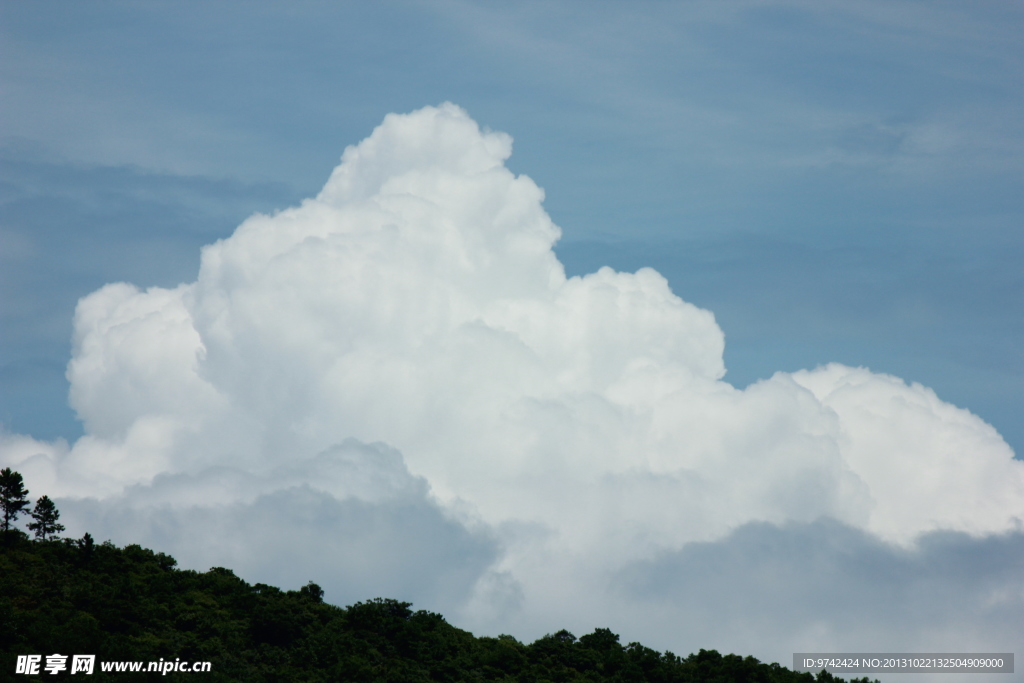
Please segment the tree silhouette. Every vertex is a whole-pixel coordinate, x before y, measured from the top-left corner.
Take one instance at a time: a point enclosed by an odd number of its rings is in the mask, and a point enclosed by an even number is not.
[[[24,487],[22,474],[12,471],[10,467],[0,470],[0,506],[3,512],[2,531],[7,532],[19,515],[30,504],[27,497],[28,492]]]
[[[19,531],[0,552],[0,670],[25,653],[90,652],[100,660],[216,661],[213,680],[273,683],[280,681],[375,683],[460,683],[481,681],[511,683],[844,683],[832,674],[801,673],[746,657],[703,650],[686,658],[656,651],[635,642],[622,646],[617,635],[605,627],[578,638],[563,630],[526,645],[507,635],[479,638],[449,624],[440,614],[411,610],[411,603],[379,598],[343,608],[323,602],[315,583],[290,591],[258,583],[253,587],[223,567],[203,572],[176,569],[173,557],[134,545],[119,548],[110,542],[95,543],[87,533],[78,543],[33,541]],[[123,680],[96,670],[96,680]],[[15,680],[0,672],[0,681]],[[849,683],[870,683],[865,677]]]
[[[36,522],[28,524],[29,529],[35,532],[36,539],[46,540],[48,536],[52,538],[56,534],[65,530],[64,526],[58,523],[59,513],[51,499],[44,494],[37,502],[33,510],[30,515]]]

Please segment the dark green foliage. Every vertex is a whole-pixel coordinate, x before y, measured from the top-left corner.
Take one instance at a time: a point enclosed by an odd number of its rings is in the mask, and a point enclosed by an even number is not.
[[[36,539],[46,540],[65,530],[64,526],[58,523],[59,514],[54,503],[50,500],[48,496],[44,495],[37,502],[30,514],[35,521],[28,525],[29,530],[34,531]]]
[[[0,510],[2,510],[3,517],[0,529],[6,535],[17,518],[29,505],[28,492],[24,487],[23,477],[19,472],[13,471],[8,467],[0,470]]]
[[[477,638],[448,624],[440,614],[413,610],[409,603],[377,598],[342,609],[323,602],[323,590],[312,582],[292,592],[261,584],[250,585],[225,568],[214,568],[204,573],[176,569],[174,558],[132,545],[120,549],[109,543],[96,544],[88,533],[80,540],[30,540],[23,534],[10,534],[11,543],[0,549],[0,681],[28,679],[13,674],[17,654],[96,654],[98,666],[89,680],[154,680],[153,674],[103,673],[98,662],[180,660],[213,662],[211,673],[158,676],[163,681],[325,681],[425,683],[495,681],[507,683],[810,683],[841,679],[795,673],[776,664],[704,650],[685,658],[658,652],[637,643],[622,646],[617,635],[604,628],[578,638],[563,630],[526,645],[509,636]],[[46,678],[71,678],[66,673]]]

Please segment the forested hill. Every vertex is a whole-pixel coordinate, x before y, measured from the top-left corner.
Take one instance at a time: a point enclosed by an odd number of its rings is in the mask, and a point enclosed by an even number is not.
[[[801,682],[842,680],[828,675],[797,674],[776,664],[766,665],[753,658],[702,650],[683,658],[632,643],[622,646],[617,635],[604,628],[578,638],[563,630],[526,645],[509,636],[479,637],[449,625],[440,614],[412,610],[409,603],[378,598],[343,608],[323,603],[321,590],[313,583],[293,592],[261,584],[249,585],[227,569],[215,568],[204,573],[177,569],[174,558],[133,545],[121,548],[108,543],[94,544],[88,535],[81,540],[31,540],[13,529],[0,540],[0,680],[79,680],[84,676],[66,671],[29,676],[15,673],[18,655],[51,655],[96,654],[96,671],[83,680],[281,681],[424,682],[432,681],[581,682]],[[210,661],[210,673],[135,674],[100,671],[100,661],[172,661]]]

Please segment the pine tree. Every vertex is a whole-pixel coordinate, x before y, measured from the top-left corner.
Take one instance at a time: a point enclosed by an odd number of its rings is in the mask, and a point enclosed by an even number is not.
[[[35,532],[36,539],[45,540],[50,537],[65,530],[64,526],[58,523],[59,513],[51,499],[44,494],[37,502],[33,510],[30,515],[36,522],[28,524],[29,529]]]
[[[28,492],[24,487],[23,477],[20,473],[12,471],[9,467],[0,471],[0,506],[3,512],[2,531],[7,532],[16,519],[29,505]]]

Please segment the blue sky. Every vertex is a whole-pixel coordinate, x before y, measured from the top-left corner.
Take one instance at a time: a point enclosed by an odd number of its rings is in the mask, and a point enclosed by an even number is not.
[[[81,433],[63,400],[71,314],[76,299],[108,281],[169,285],[195,275],[197,247],[230,232],[251,211],[282,208],[317,189],[345,146],[363,138],[384,115],[451,100],[485,125],[514,135],[513,170],[530,175],[547,193],[545,206],[564,233],[558,252],[570,272],[583,273],[602,265],[628,270],[651,264],[666,276],[680,297],[714,311],[727,336],[727,378],[739,387],[775,372],[837,361],[918,381],[996,426],[1020,454],[1024,400],[1022,245],[1022,10],[1010,3],[679,3],[516,3],[500,8],[477,3],[387,3],[376,4],[260,3],[243,9],[230,3],[65,5],[3,4],[3,144],[2,413],[7,428],[48,437]]]
[[[682,299],[712,312],[725,337],[725,380],[741,389],[760,379],[834,362],[916,382],[994,426],[1020,459],[1024,453],[1024,221],[1024,5],[1004,2],[571,2],[302,2],[0,3],[0,422],[7,433],[74,442],[84,431],[68,403],[73,313],[78,300],[110,282],[169,288],[196,280],[201,247],[226,238],[252,213],[282,210],[318,193],[346,148],[369,136],[387,115],[452,101],[483,127],[515,138],[507,167],[545,189],[544,207],[563,235],[555,250],[570,275],[654,267]],[[620,570],[638,594],[655,585],[683,595],[676,569],[713,563],[699,546],[679,546]],[[441,537],[482,566],[500,554],[493,538],[460,527],[418,497]],[[973,595],[1009,566],[1003,558],[943,579]],[[845,529],[873,566],[926,566]],[[721,541],[743,557],[761,527],[742,528]],[[925,549],[937,558],[975,541],[942,536]],[[830,527],[818,525],[784,532],[827,538]],[[898,571],[879,570],[879,585],[904,585]],[[1007,536],[975,550],[1004,557]],[[1013,624],[1019,605],[999,618]],[[410,473],[394,463],[396,481]],[[862,600],[853,588],[843,604]]]

